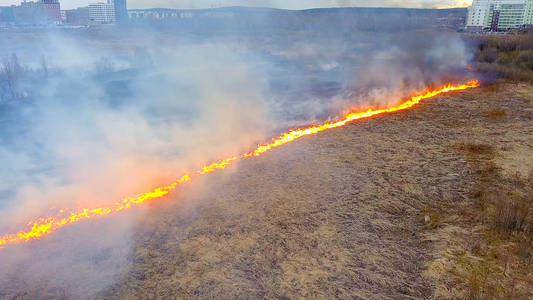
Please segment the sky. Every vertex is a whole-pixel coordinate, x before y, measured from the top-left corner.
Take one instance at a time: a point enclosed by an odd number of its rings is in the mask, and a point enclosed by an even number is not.
[[[472,0],[128,0],[128,8],[152,8],[157,7],[180,8],[204,8],[228,6],[248,6],[271,7],[287,9],[302,9],[322,7],[347,7],[351,6],[382,7],[400,7],[423,8],[438,8],[465,7],[471,4]],[[78,7],[85,6],[89,3],[107,1],[105,0],[60,0],[62,9],[70,9]],[[6,6],[20,3],[23,0],[0,0],[0,6]]]

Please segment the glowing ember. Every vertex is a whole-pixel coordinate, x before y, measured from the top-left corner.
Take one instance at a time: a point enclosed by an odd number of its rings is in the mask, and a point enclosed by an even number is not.
[[[60,228],[83,220],[116,213],[144,203],[149,200],[161,198],[169,193],[181,184],[190,181],[193,176],[199,176],[225,168],[241,158],[250,158],[259,156],[273,148],[278,147],[305,136],[315,134],[322,131],[343,126],[353,121],[378,115],[407,109],[417,104],[425,99],[431,98],[444,93],[478,87],[480,85],[478,81],[472,81],[461,85],[447,85],[438,90],[428,91],[422,94],[413,96],[408,100],[394,107],[379,109],[372,109],[362,112],[354,112],[349,114],[342,120],[335,122],[330,122],[320,125],[316,125],[306,128],[293,130],[283,134],[277,138],[273,139],[271,143],[260,145],[252,152],[244,154],[239,157],[228,158],[212,164],[202,167],[202,169],[190,174],[186,174],[180,179],[165,187],[161,187],[133,198],[129,198],[107,206],[98,208],[85,209],[65,215],[65,210],[61,210],[57,216],[41,218],[28,224],[28,230],[6,235],[0,237],[0,250],[8,245],[22,243],[41,238],[50,234]]]

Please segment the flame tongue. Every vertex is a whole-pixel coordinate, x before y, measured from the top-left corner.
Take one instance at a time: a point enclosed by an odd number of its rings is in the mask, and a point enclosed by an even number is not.
[[[349,114],[343,119],[339,121],[326,123],[319,125],[315,125],[307,128],[294,130],[283,134],[268,144],[258,146],[253,152],[245,154],[243,157],[258,156],[271,149],[285,144],[307,135],[315,134],[322,131],[343,126],[350,122],[371,117],[376,115],[404,110],[412,107],[425,99],[431,98],[444,93],[478,87],[481,85],[476,79],[465,84],[459,85],[447,85],[437,90],[428,91],[423,94],[413,96],[408,100],[397,106],[381,109],[369,109],[363,112],[354,112]]]
[[[314,134],[329,129],[340,127],[356,120],[367,118],[377,115],[387,113],[408,109],[419,103],[423,100],[445,93],[453,91],[463,90],[480,86],[479,81],[472,81],[461,85],[447,85],[437,90],[428,91],[423,94],[413,96],[409,99],[398,106],[380,109],[369,109],[363,112],[354,112],[349,114],[342,120],[335,122],[328,122],[321,125],[316,125],[305,128],[289,131],[274,139],[270,143],[258,146],[254,151],[244,154],[239,157],[228,158],[203,167],[190,175],[186,174],[180,179],[165,187],[157,188],[150,192],[145,193],[132,198],[128,198],[116,203],[104,207],[89,209],[87,208],[71,213],[67,216],[63,216],[64,210],[58,215],[54,217],[41,218],[33,222],[29,222],[29,230],[11,234],[7,234],[0,237],[0,250],[8,245],[22,243],[41,238],[50,234],[62,227],[87,219],[108,215],[122,211],[144,203],[150,200],[161,198],[168,194],[178,186],[191,180],[193,176],[199,176],[225,168],[239,159],[255,157],[259,156],[272,149],[291,142],[302,137]]]

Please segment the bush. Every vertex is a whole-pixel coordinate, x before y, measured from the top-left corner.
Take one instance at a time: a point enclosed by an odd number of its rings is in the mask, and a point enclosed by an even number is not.
[[[533,82],[533,71],[528,70],[524,70],[516,67],[496,64],[482,63],[478,63],[476,68],[479,72],[489,74],[494,77],[499,78],[506,79],[514,81],[520,81]]]
[[[527,50],[525,51],[520,51],[517,56],[516,59],[515,64],[519,66],[523,69],[533,70],[533,50]]]
[[[494,63],[498,57],[498,51],[497,49],[493,47],[489,47],[481,50],[480,49],[477,55],[477,61],[487,63]]]
[[[501,35],[497,36],[475,36],[471,38],[474,44],[477,45],[477,51],[475,56],[476,68],[478,72],[486,73],[498,78],[514,80],[515,81],[526,81],[533,82],[533,35]]]
[[[533,199],[531,198],[532,194],[525,195],[519,190],[515,190],[508,195],[500,195],[496,198],[496,202],[494,205],[494,226],[499,229],[509,232],[533,233]]]

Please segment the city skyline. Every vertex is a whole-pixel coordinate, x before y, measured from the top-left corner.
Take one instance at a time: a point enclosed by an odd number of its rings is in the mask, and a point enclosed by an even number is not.
[[[471,0],[463,1],[465,0],[375,0],[373,1],[363,0],[284,0],[190,0],[128,0],[128,9],[158,8],[161,7],[191,9],[232,6],[245,6],[268,7],[287,9],[303,9],[323,7],[347,7],[351,6],[370,7],[399,7],[422,8],[441,8],[466,7],[471,4]],[[107,0],[60,0],[62,9],[69,9],[86,6],[90,3],[99,2],[104,2]],[[0,0],[0,6],[18,5],[23,0]]]

